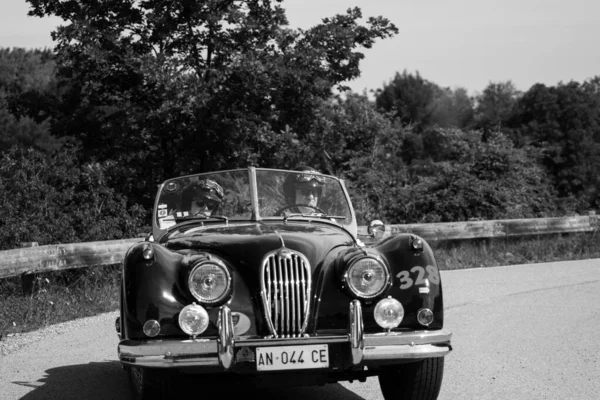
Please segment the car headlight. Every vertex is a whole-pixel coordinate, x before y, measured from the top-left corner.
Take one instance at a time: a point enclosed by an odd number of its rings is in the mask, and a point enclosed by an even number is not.
[[[188,281],[189,289],[194,298],[203,304],[212,305],[217,303],[224,299],[230,292],[231,288],[231,276],[228,270],[222,261],[214,258],[210,258],[201,262],[193,268],[189,276]]]
[[[371,257],[365,257],[354,262],[346,271],[344,278],[345,283],[351,292],[358,297],[367,299],[377,297],[385,291],[389,282],[389,272],[387,267],[380,261]]]

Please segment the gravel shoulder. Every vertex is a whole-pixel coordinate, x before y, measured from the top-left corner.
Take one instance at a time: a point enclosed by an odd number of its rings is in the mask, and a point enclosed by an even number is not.
[[[69,321],[62,323],[49,326],[36,331],[7,335],[0,340],[0,358],[16,352],[40,341],[52,337],[61,335],[70,332],[75,331],[88,326],[92,323],[96,325],[101,324],[113,324],[118,315],[118,311],[93,316]]]

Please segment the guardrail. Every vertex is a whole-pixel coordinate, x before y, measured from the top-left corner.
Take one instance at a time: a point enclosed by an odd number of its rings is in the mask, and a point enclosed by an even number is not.
[[[535,219],[496,220],[421,224],[387,225],[384,237],[401,233],[410,233],[420,236],[429,241],[442,240],[453,240],[483,238],[505,238],[518,236],[560,233],[591,232],[598,230],[599,224],[595,212],[590,212],[588,216],[581,216]],[[10,250],[0,251],[0,279],[15,276],[30,276],[35,273],[77,268],[115,264],[122,262],[126,252],[131,245],[142,240],[142,238],[52,245],[25,247]],[[358,234],[366,234],[367,228],[360,225]]]

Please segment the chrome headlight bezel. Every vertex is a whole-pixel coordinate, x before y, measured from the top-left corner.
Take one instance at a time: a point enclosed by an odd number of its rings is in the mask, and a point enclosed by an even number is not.
[[[195,300],[204,305],[211,306],[216,306],[222,304],[228,299],[232,292],[232,277],[231,273],[223,261],[213,256],[211,256],[196,263],[191,269],[187,278],[188,290]],[[194,280],[196,274],[200,273],[207,268],[213,268],[216,267],[222,274],[222,278],[226,285],[224,290],[218,295],[210,298],[204,296],[195,289]]]
[[[390,270],[386,263],[379,257],[376,255],[370,254],[351,261],[346,268],[342,278],[343,287],[353,296],[360,299],[374,299],[384,294],[390,286],[391,282],[391,275]],[[352,275],[355,268],[360,268],[364,263],[374,263],[380,270],[383,275],[383,279],[381,279],[381,286],[376,290],[369,293],[361,292],[357,287],[356,283],[353,279]]]

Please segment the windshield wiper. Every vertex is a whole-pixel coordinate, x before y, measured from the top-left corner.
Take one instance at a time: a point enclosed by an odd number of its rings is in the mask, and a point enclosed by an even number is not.
[[[200,214],[198,215],[179,217],[174,217],[175,221],[188,221],[195,220],[200,219],[198,220],[213,219],[217,219],[225,221],[228,221],[228,217],[219,215],[214,215],[208,216]]]
[[[331,219],[346,219],[346,217],[344,216],[338,216],[328,215],[321,213],[291,213],[283,212],[284,222],[290,218],[298,217],[309,218]]]

